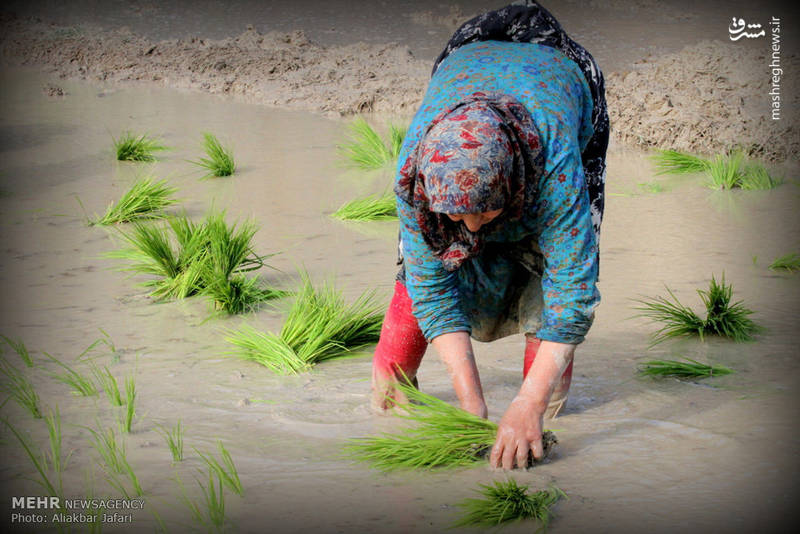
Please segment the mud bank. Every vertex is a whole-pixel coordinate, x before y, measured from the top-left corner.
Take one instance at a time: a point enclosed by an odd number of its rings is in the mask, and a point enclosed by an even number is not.
[[[373,112],[407,117],[413,114],[424,93],[431,63],[416,59],[405,45],[360,43],[324,46],[313,42],[301,31],[262,34],[251,27],[236,37],[218,40],[198,38],[153,41],[123,28],[111,31],[63,26],[8,15],[3,17],[0,56],[5,63],[39,66],[60,77],[119,83],[137,82],[223,95],[270,106],[340,115]],[[775,161],[798,158],[800,142],[791,132],[799,98],[793,76],[784,78],[782,121],[771,120],[766,44],[762,50],[719,41],[705,42],[686,47],[680,52],[652,57],[636,63],[631,71],[607,74],[607,94],[614,141],[628,145],[677,149],[709,154],[740,146],[753,156]],[[464,14],[454,9],[444,21],[427,12],[415,13],[411,20],[454,27]],[[786,54],[782,59],[786,73],[797,72],[797,57]]]

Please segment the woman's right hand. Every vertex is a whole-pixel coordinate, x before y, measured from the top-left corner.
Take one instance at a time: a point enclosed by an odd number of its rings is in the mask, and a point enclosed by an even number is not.
[[[488,418],[488,412],[483,395],[480,380],[473,353],[470,338],[467,332],[460,331],[443,334],[434,338],[431,342],[446,365],[450,374],[455,391],[459,399],[461,408],[473,414],[483,418]]]

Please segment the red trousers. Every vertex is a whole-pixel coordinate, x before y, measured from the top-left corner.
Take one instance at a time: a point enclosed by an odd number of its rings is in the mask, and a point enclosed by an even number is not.
[[[375,376],[386,378],[395,377],[400,379],[403,375],[413,381],[427,347],[427,343],[411,310],[412,302],[403,283],[396,281],[394,294],[384,319],[380,337],[373,360],[373,372]],[[558,400],[562,406],[570,386],[573,366],[571,361],[555,388],[550,404]],[[523,378],[525,377],[536,356],[541,340],[527,335],[523,367]]]

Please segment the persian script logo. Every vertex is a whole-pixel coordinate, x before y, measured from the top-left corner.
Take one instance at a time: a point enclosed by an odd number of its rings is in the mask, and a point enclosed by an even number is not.
[[[765,36],[766,34],[760,23],[751,24],[746,24],[743,18],[732,17],[732,22],[728,29],[729,35],[731,41],[737,41],[743,37],[746,37],[752,39]],[[748,30],[754,30],[752,33]]]

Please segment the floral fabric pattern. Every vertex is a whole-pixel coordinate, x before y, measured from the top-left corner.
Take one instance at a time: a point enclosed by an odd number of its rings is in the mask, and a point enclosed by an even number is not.
[[[475,336],[475,330],[482,330],[487,319],[515,315],[521,332],[535,333],[538,338],[565,343],[581,343],[592,322],[593,312],[600,298],[596,285],[598,252],[581,154],[593,134],[592,119],[593,102],[590,89],[579,67],[558,50],[540,44],[488,41],[463,45],[443,59],[430,83],[424,99],[409,128],[399,159],[396,187],[405,283],[413,304],[412,309],[427,340],[447,332],[466,331],[478,339],[487,340],[511,333],[507,328],[490,327],[493,333]],[[452,243],[467,237],[462,223],[449,223],[429,209],[425,178],[418,179],[420,143],[432,126],[462,105],[482,99],[499,116],[516,105],[514,124],[527,124],[522,139],[537,139],[535,152],[529,143],[517,165],[524,165],[525,173],[512,175],[521,183],[510,188],[509,215],[499,217],[478,233],[477,248],[450,250],[456,257],[441,257]],[[533,243],[541,260],[540,272],[523,271],[514,257],[533,252],[529,243]],[[540,304],[522,302],[515,308],[514,300],[520,297],[538,299]],[[537,286],[533,293],[520,287]]]

